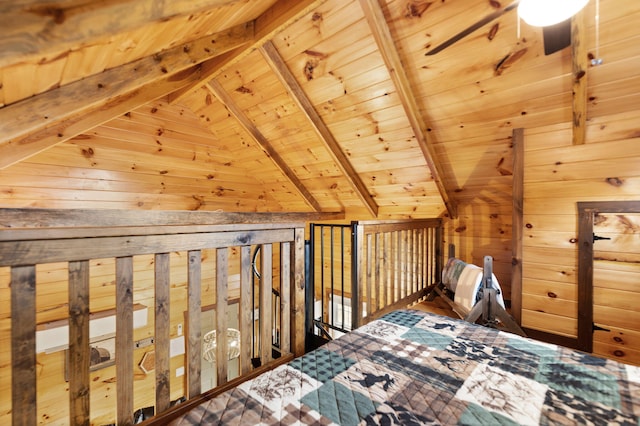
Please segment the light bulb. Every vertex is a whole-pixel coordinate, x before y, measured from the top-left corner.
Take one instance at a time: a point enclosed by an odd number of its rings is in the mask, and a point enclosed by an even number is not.
[[[532,26],[542,27],[556,24],[568,19],[585,7],[589,0],[521,0],[518,7],[518,11],[519,17],[523,19],[526,23]]]

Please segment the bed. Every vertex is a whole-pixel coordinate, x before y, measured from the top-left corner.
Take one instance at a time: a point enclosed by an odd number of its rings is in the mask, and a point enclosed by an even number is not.
[[[563,347],[542,343],[505,332],[417,310],[399,310],[388,314],[288,363],[257,377],[202,403],[173,421],[171,425],[216,424],[327,424],[353,425],[426,424],[604,424],[638,425],[640,420],[640,368],[595,357]]]

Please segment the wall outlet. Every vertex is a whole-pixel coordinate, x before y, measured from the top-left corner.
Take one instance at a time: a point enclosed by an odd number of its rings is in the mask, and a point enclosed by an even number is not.
[[[183,332],[183,326],[180,322],[177,326],[177,334],[178,336],[182,336]]]
[[[184,375],[184,367],[178,367],[176,370],[176,377],[180,377]]]

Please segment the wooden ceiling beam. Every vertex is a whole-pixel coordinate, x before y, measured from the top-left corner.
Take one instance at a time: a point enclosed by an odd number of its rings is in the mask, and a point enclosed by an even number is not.
[[[385,63],[412,128],[443,201],[451,218],[457,217],[457,208],[455,202],[448,194],[443,181],[444,175],[434,148],[427,136],[427,126],[421,114],[408,77],[404,70],[400,57],[393,42],[393,38],[378,0],[359,0],[364,13]]]
[[[23,100],[0,109],[0,170],[54,145],[65,141],[150,101],[194,82],[194,75],[202,79],[200,63],[250,41],[254,33],[253,23],[247,23],[224,31],[124,65]],[[85,117],[93,113],[96,117]],[[124,106],[130,109],[122,112]]]
[[[587,71],[589,63],[584,33],[585,29],[585,12],[584,9],[572,17],[571,24],[572,58],[573,94],[572,109],[572,140],[574,145],[580,145],[585,143],[586,133],[587,105]]]
[[[0,14],[2,21],[0,28],[0,67],[19,62],[35,57],[59,54],[76,46],[143,26],[150,23],[187,15],[233,3],[239,0],[113,0],[107,1],[61,0],[45,2],[41,0],[1,1]]]
[[[188,70],[137,90],[114,98],[98,108],[58,121],[54,126],[41,130],[22,138],[9,141],[0,145],[0,170],[5,168],[72,138],[113,119],[185,86],[201,80],[199,65]]]
[[[215,80],[208,82],[205,86],[227,109],[236,119],[240,124],[262,148],[280,170],[295,187],[306,202],[310,206],[318,213],[322,210],[320,204],[307,189],[297,176],[263,134],[259,130],[251,120],[240,109],[220,84]]]
[[[328,0],[280,0],[255,20],[255,36],[253,42],[226,55],[220,56],[218,60],[202,70],[203,80],[213,80],[226,69],[235,64],[268,41],[285,28],[309,13],[327,1]],[[171,95],[169,99],[170,103],[176,103],[191,93],[204,86],[204,81],[202,84],[198,83],[183,89]]]
[[[263,56],[297,105],[305,115],[331,155],[333,159],[360,199],[365,205],[368,210],[374,217],[378,216],[378,205],[357,172],[354,168],[331,132],[320,116],[300,85],[291,72],[271,41],[268,41],[259,49]]]

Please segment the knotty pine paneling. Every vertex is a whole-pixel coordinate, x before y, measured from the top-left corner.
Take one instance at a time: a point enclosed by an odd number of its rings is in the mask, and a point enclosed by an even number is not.
[[[350,188],[349,184],[340,173],[316,135],[298,110],[283,119],[254,122],[258,130],[276,148],[289,167],[302,182],[327,211],[343,211],[343,205],[352,205],[360,202],[351,192],[336,192],[337,188]],[[278,189],[268,193],[268,196],[276,198],[280,207],[290,211],[305,211],[309,209],[302,201],[297,189],[289,182],[284,181],[284,175],[270,158],[264,155],[263,150],[234,117],[227,120],[216,120],[220,110],[225,110],[212,93],[202,90],[188,99],[197,98],[198,106],[196,114],[218,139],[218,144],[225,147],[229,146],[235,157],[236,163],[240,163],[248,173],[262,181],[262,185]],[[280,82],[275,81],[275,88],[284,103],[291,102]],[[234,101],[245,96],[251,97],[251,93],[227,91]],[[296,114],[300,124],[294,132],[288,128],[286,123],[291,123]],[[311,180],[315,188],[308,187],[305,182]],[[324,192],[316,193],[313,189],[319,187]],[[326,191],[333,193],[330,197],[324,197]],[[238,137],[242,138],[242,144],[238,143]],[[265,65],[261,57],[256,58]],[[221,124],[227,129],[219,129]],[[249,64],[240,60],[240,64]]]
[[[577,319],[552,314],[533,310],[523,310],[522,320],[521,323],[522,327],[539,330],[545,332],[571,338],[575,337],[577,333]],[[523,301],[527,298],[523,296]]]
[[[193,13],[160,20],[117,34],[90,40],[78,40],[78,46],[57,51],[53,47],[46,57],[39,55],[6,67],[0,75],[5,82],[11,81],[11,84],[0,85],[0,99],[4,99],[4,104],[10,104],[61,85],[67,84],[155,53],[228,28],[256,18],[273,4],[274,0],[249,1],[231,1],[218,7]],[[97,14],[95,19],[107,19]],[[139,9],[131,13],[142,13]]]
[[[401,0],[386,0],[385,15],[397,39],[402,40],[412,37],[421,37],[420,41],[411,45],[418,49],[428,47],[423,45],[425,36],[429,39],[430,47],[434,47],[455,34],[460,27],[464,27],[467,22],[461,17],[467,13],[477,16],[484,16],[494,11],[493,7],[485,1],[479,0],[471,0],[464,3],[453,3],[445,5],[440,2],[414,2],[408,3]],[[438,26],[438,31],[424,35],[424,24],[425,20],[432,26]]]
[[[640,333],[634,333],[627,330],[623,330],[611,328],[611,332],[596,331],[593,335],[593,352],[604,357],[636,365],[640,364],[640,351],[627,348],[622,352],[624,358],[620,359],[620,345],[614,339],[616,338],[621,339],[624,335],[624,341],[637,348],[640,343]]]
[[[542,276],[540,279],[531,278],[526,281],[526,285],[523,288],[523,292],[530,294],[537,294],[549,297],[544,300],[555,299],[574,302],[577,298],[577,290],[573,282],[564,282],[560,281],[557,275],[553,275],[553,270],[548,276],[544,276],[545,268],[549,268],[544,264],[527,264],[527,276],[535,276],[535,272]]]
[[[422,199],[418,205],[408,208],[406,206],[394,205],[384,205],[379,208],[378,218],[382,220],[391,219],[406,219],[429,218],[439,217],[442,213],[443,209],[441,200],[425,201]],[[349,212],[351,217],[362,219],[366,218],[369,214],[359,213],[350,208]]]
[[[534,329],[565,335],[573,336],[562,323],[577,321],[577,307],[562,311],[556,308],[559,299],[567,297],[565,306],[570,307],[577,302],[577,212],[576,202],[580,201],[631,200],[640,198],[640,188],[637,166],[640,162],[640,152],[633,136],[637,131],[637,124],[632,117],[640,118],[640,111],[598,117],[594,123],[588,122],[587,143],[581,146],[571,146],[566,139],[570,132],[560,126],[544,127],[532,130],[530,139],[525,131],[524,235],[523,274],[523,324]],[[627,328],[635,320],[629,316],[616,315],[620,308],[599,306],[598,311],[602,317],[618,321],[618,327]],[[621,244],[611,249],[632,260],[636,251],[633,243],[625,244],[622,239]],[[632,300],[638,290],[634,288],[627,299]],[[565,318],[551,326],[558,316]],[[620,276],[629,276],[621,270]],[[614,305],[621,305],[614,300]]]
[[[542,283],[561,283],[573,286],[577,276],[577,258],[572,265],[559,265],[540,263],[541,262],[527,261],[523,262],[523,270],[526,269],[526,274],[530,279],[529,284],[535,287],[537,279]],[[577,289],[573,287],[572,299],[573,298],[577,297],[575,292]]]
[[[327,207],[343,211],[344,206],[357,205],[361,202],[354,192],[351,186],[334,161],[325,144],[311,128],[311,123],[299,108],[288,108],[287,115],[274,118],[262,112],[261,99],[269,99],[277,104],[286,106],[291,101],[286,89],[276,78],[259,53],[255,52],[235,65],[233,69],[243,70],[251,66],[265,68],[268,72],[254,81],[244,83],[243,90],[232,90],[228,81],[219,81],[233,101],[251,121],[257,129],[270,143],[307,189],[316,199],[323,200]],[[289,125],[297,131],[291,133]]]
[[[372,173],[372,177],[362,176],[379,206],[399,204],[410,206],[429,201],[430,196],[437,200],[437,189],[433,184],[423,154],[413,140],[413,133],[394,87],[389,85],[389,74],[384,65],[382,57],[375,47],[375,40],[369,35],[369,46],[357,54],[347,56],[342,53],[351,49],[355,38],[358,45],[366,46],[367,37],[359,31],[364,20],[362,11],[357,6],[348,19],[359,19],[352,27],[340,26],[333,31],[321,26],[318,40],[305,39],[296,46],[288,41],[297,30],[296,24],[286,30],[282,38],[277,37],[273,42],[299,83],[334,136],[341,144],[343,151],[348,153],[349,159],[358,173]],[[373,179],[373,173],[392,177],[397,170],[406,167],[422,167],[425,172],[410,180],[399,177],[397,186],[379,186]],[[335,52],[342,52],[338,58],[334,57]],[[290,54],[295,48],[299,50],[297,54]],[[403,129],[403,133],[398,133],[395,129]],[[351,38],[352,28],[356,35]],[[382,135],[394,131],[391,135]],[[368,143],[362,143],[365,137]],[[371,155],[373,149],[377,154]]]
[[[353,1],[347,2],[335,0],[329,0],[321,5],[312,13],[294,23],[287,28],[275,37],[273,41],[285,61],[289,61],[294,56],[305,50],[312,50],[312,46],[316,45],[320,39],[326,39],[339,32],[349,28],[357,21],[363,17],[362,12],[358,3]]]
[[[32,207],[155,209],[175,210],[280,211],[292,208],[302,211],[308,210],[288,181],[278,172],[267,181],[261,181],[261,174],[250,170],[265,168],[257,163],[244,164],[243,158],[228,152],[192,112],[160,102],[114,120],[68,142],[50,149],[23,162],[0,171],[0,190],[4,195],[0,202],[5,207]],[[285,209],[281,201],[291,201]],[[281,199],[276,201],[272,195],[276,195]]]
[[[448,244],[455,244],[456,256],[466,262],[482,266],[484,256],[489,255],[494,258],[494,273],[500,284],[505,299],[510,300],[511,296],[510,278],[511,274],[511,226],[512,216],[510,203],[469,202],[459,205],[458,219],[445,221],[444,244],[444,258],[448,258]]]

